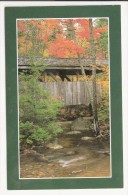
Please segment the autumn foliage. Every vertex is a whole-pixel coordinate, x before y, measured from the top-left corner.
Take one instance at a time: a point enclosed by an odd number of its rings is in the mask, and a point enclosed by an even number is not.
[[[108,59],[108,19],[98,19],[94,18],[90,21],[93,21],[93,43],[95,50],[95,55],[93,55],[91,43],[92,37],[90,32],[89,19],[85,18],[76,18],[74,19],[35,19],[17,20],[17,30],[18,36],[17,40],[18,50],[18,56],[32,56],[46,58],[79,58],[79,62],[83,58],[90,58],[94,60],[94,56],[97,59]],[[21,123],[21,142],[24,146],[24,140],[28,145],[32,145],[35,141],[38,142],[44,142],[53,136],[62,131],[53,123],[56,118],[58,112],[58,108],[61,108],[60,101],[61,97],[57,96],[49,96],[47,93],[46,96],[43,100],[42,98],[45,93],[41,91],[38,81],[40,77],[35,81],[30,75],[30,80],[26,82],[23,89],[21,89],[20,112],[20,117],[21,121],[25,123]],[[108,66],[106,67],[103,66],[102,73],[97,76],[95,70],[95,74],[97,78],[97,82],[102,83],[103,99],[99,108],[99,116],[100,122],[107,121],[108,123],[109,109],[109,98],[108,94],[109,88],[109,73]],[[33,126],[32,121],[34,121],[34,126],[37,130],[37,134],[31,133],[30,140],[28,137],[24,137],[24,133],[26,136],[26,128],[31,129],[31,126]],[[94,73],[93,77],[85,75],[81,75],[78,79],[89,80],[94,80]],[[50,126],[45,124],[42,128],[42,117],[44,122],[49,122]],[[24,79],[21,75],[21,82],[23,86]],[[32,97],[34,89],[37,96]],[[93,67],[92,63],[89,67]],[[53,133],[50,132],[52,128]],[[44,109],[41,108],[42,104]],[[53,122],[50,123],[52,118]],[[33,118],[30,116],[34,115]],[[34,98],[36,97],[36,101]],[[27,119],[28,121],[26,124]]]
[[[89,20],[90,19],[37,19],[33,20],[18,20],[17,24],[18,30],[18,46],[19,50],[18,51],[20,56],[25,56],[30,54],[31,53],[38,56],[47,57],[51,57],[70,58],[74,57],[77,58],[78,54],[82,57],[89,58],[90,56],[90,48],[89,50],[90,43]],[[97,49],[96,56],[97,54],[97,58],[106,58],[108,54],[107,53],[107,41],[105,38],[105,36],[108,30],[108,26],[107,21],[101,25],[98,24],[102,23],[102,19],[100,19],[95,22],[94,21],[94,26],[93,30],[95,41],[95,45]],[[101,44],[101,37],[105,41]]]

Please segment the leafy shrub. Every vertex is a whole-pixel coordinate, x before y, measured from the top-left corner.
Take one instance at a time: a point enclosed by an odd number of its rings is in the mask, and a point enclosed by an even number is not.
[[[19,88],[20,96],[19,100],[20,114],[20,120],[23,121],[30,121],[38,123],[46,123],[51,120],[55,120],[56,118],[56,116],[62,104],[59,100],[53,99],[52,98],[51,94],[45,89],[43,89],[41,85],[33,75],[27,75],[27,76],[23,74],[21,75],[20,76],[20,84]],[[27,79],[25,78],[28,77]]]
[[[59,111],[62,106],[62,102],[57,99],[52,98],[52,96],[47,90],[42,88],[41,84],[38,80],[39,76],[39,72],[34,70],[34,73],[30,74],[30,75],[23,73],[22,72],[19,76],[19,107],[20,129],[20,139],[21,147],[23,147],[32,146],[33,144],[38,145],[44,143],[49,140],[56,136],[63,130],[55,123],[57,115]]]
[[[104,88],[103,90],[102,95],[102,101],[100,103],[98,110],[98,114],[99,122],[102,123],[108,123],[109,121],[109,93],[107,89],[106,92]]]

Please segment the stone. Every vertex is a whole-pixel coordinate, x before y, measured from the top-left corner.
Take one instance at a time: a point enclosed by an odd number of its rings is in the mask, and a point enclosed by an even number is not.
[[[78,151],[67,151],[65,154],[65,156],[70,156],[78,154]]]
[[[103,154],[107,156],[110,156],[110,151],[108,150],[101,150],[96,152],[99,154]]]
[[[81,140],[86,141],[91,141],[95,140],[95,137],[91,137],[85,136],[86,137],[82,137]]]
[[[55,143],[50,143],[46,145],[47,148],[52,149],[59,150],[57,149],[62,149],[64,147],[60,145]]]
[[[81,170],[76,170],[72,171],[72,173],[79,173],[83,171]]]
[[[71,131],[65,134],[70,135],[74,135],[81,134],[81,132],[79,131]]]
[[[35,160],[38,162],[49,162],[49,159],[46,157],[42,155],[38,156],[37,157]]]
[[[46,158],[44,155],[43,155],[39,153],[34,150],[28,150],[26,151],[25,151],[27,156],[34,160],[34,161],[41,162],[48,162],[47,156]]]
[[[72,121],[62,121],[64,122],[60,121],[62,122],[58,121],[57,124],[65,131],[69,131],[70,130]]]
[[[89,120],[85,117],[80,117],[76,119],[72,122],[71,126],[71,130],[74,131],[88,131],[90,128],[91,122],[89,118]]]
[[[77,118],[78,117],[83,117],[92,116],[90,112],[89,105],[70,105],[66,106],[60,109],[60,111],[57,116],[58,119],[63,120],[63,119],[68,120],[73,120]]]

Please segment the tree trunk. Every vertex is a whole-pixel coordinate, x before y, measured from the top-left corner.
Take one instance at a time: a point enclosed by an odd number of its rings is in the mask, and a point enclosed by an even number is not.
[[[93,109],[94,125],[94,131],[95,129],[97,136],[100,132],[99,125],[98,126],[98,121],[97,106],[97,91],[96,76],[96,51],[94,43],[93,28],[92,19],[89,19],[89,22],[90,36],[91,52],[92,62],[92,68],[93,84],[93,99],[92,97],[93,101]]]
[[[89,105],[92,105],[93,104],[92,99],[91,91],[90,90],[86,80],[86,75],[85,70],[81,62],[81,58],[78,52],[77,56],[78,54],[79,63],[81,70],[82,75],[84,79],[85,90],[86,88],[87,90],[87,92],[89,96],[89,101],[90,99]]]
[[[78,58],[80,67],[81,68],[81,72],[84,79],[84,85],[86,90],[87,88],[87,92],[89,96],[89,101],[90,99],[89,105],[92,105],[92,97],[91,92],[88,85],[86,80],[87,76],[86,75],[85,70],[81,62],[81,57],[79,53],[77,53]],[[77,43],[74,29],[73,28],[73,20],[70,20],[70,33],[67,34],[70,34],[70,38],[74,40],[75,42],[76,43]]]
[[[97,105],[97,95],[96,78],[96,52],[94,44],[93,27],[92,23],[92,19],[89,19],[90,36],[91,49],[92,55],[92,59],[93,65],[92,69],[93,83],[93,95],[91,95],[91,93],[86,81],[86,75],[85,70],[81,62],[81,58],[79,53],[77,53],[79,61],[79,66],[80,64],[82,74],[84,78],[84,83],[85,87],[87,90],[89,97],[90,101],[90,105],[92,105],[93,111],[94,125],[94,129],[96,133],[97,136],[100,132],[99,126],[98,123]],[[72,37],[71,38],[76,42],[77,42],[76,39],[74,31],[72,27],[72,20],[70,23],[71,29],[70,29],[72,33],[72,34],[70,33],[70,37],[72,35]]]

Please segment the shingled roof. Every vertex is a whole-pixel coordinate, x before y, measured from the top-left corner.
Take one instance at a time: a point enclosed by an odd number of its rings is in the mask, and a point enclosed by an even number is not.
[[[28,69],[32,68],[29,66],[33,65],[42,66],[46,66],[46,69],[53,69],[53,70],[57,69],[61,70],[60,69],[64,70],[65,69],[69,70],[74,69],[79,70],[80,68],[78,58],[48,58],[36,57],[32,59],[29,57],[19,57],[18,60],[18,67],[20,70],[24,69]],[[85,69],[90,70],[92,69],[92,60],[87,58],[83,58],[82,57],[81,62]],[[97,68],[99,68],[103,65],[108,65],[108,60],[104,59],[98,59],[96,60]]]

